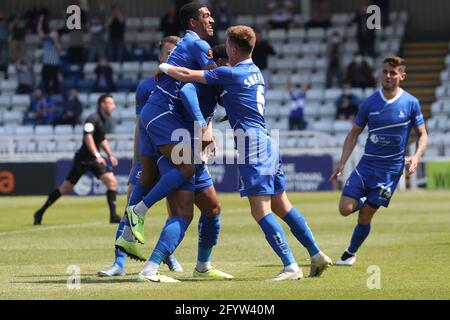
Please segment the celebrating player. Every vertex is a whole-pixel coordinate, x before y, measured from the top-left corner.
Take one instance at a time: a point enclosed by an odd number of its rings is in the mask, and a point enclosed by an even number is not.
[[[269,244],[282,261],[284,266],[282,270],[273,280],[277,281],[299,279],[303,278],[303,273],[293,257],[285,236],[284,232],[272,212],[282,218],[290,227],[292,232],[301,243],[308,251],[311,257],[311,277],[320,276],[325,269],[331,264],[331,259],[321,252],[304,218],[290,203],[285,192],[285,182],[281,159],[278,151],[267,132],[265,125],[264,114],[265,101],[264,96],[264,79],[258,67],[252,62],[251,58],[256,39],[253,29],[246,26],[235,26],[227,29],[227,53],[232,67],[221,67],[208,71],[198,71],[170,65],[170,59],[167,64],[159,65],[162,71],[172,77],[183,82],[195,82],[211,85],[219,85],[223,90],[221,96],[221,102],[225,108],[231,125],[234,130],[236,141],[243,137],[239,133],[244,133],[249,138],[249,142],[243,150],[238,150],[240,154],[244,154],[245,163],[239,165],[241,187],[240,192],[241,196],[245,196],[249,199],[252,215],[259,224],[263,231]],[[253,153],[258,153],[256,160]],[[261,152],[250,152],[257,150]]]
[[[99,97],[97,105],[97,111],[89,116],[84,123],[83,142],[81,147],[75,154],[71,171],[63,183],[56,189],[50,193],[47,200],[44,204],[34,215],[34,225],[40,225],[45,211],[58,199],[63,195],[71,192],[78,181],[85,172],[91,171],[96,177],[102,181],[107,188],[107,200],[110,211],[110,223],[120,223],[120,218],[116,213],[117,181],[110,166],[106,162],[99,152],[101,147],[103,148],[111,162],[112,166],[117,166],[118,161],[113,155],[105,135],[109,132],[110,124],[108,120],[115,108],[115,103],[113,97],[108,94],[104,94]]]
[[[356,253],[369,234],[371,227],[371,221],[380,206],[388,207],[391,198],[403,173],[405,162],[408,166],[407,173],[412,175],[416,170],[419,162],[425,151],[428,138],[418,99],[400,88],[400,82],[406,78],[406,63],[401,57],[389,56],[384,59],[382,68],[381,79],[382,88],[363,102],[355,120],[353,127],[347,136],[344,144],[341,159],[330,180],[335,180],[341,175],[347,161],[356,145],[358,137],[366,125],[368,126],[369,134],[365,147],[365,151],[359,163],[347,181],[343,190],[339,205],[340,215],[347,216],[354,212],[359,211],[358,222],[354,230],[349,246],[336,263],[338,265],[352,266],[356,260]],[[414,128],[418,136],[418,145],[415,155],[405,158],[407,145],[411,128]]]
[[[141,252],[139,244],[131,233],[128,220],[125,213],[118,227],[115,238],[115,243],[116,247],[115,254],[115,260],[113,264],[110,268],[98,272],[99,277],[120,276],[125,275],[125,263],[127,255],[134,259],[145,261],[146,257]],[[147,100],[156,88],[156,81],[152,75],[140,83],[136,91],[136,125],[134,135],[134,149],[132,167],[129,177],[127,195],[127,202],[133,191],[135,186],[141,175],[141,167],[138,153],[139,137],[138,133],[140,113]],[[158,58],[160,62],[165,62],[168,56],[180,39],[178,36],[169,36],[162,39],[159,46],[159,51]],[[171,271],[180,272],[183,270],[181,266],[173,255],[169,255],[164,261],[168,266]],[[152,181],[157,181],[160,172],[156,171],[153,174]]]

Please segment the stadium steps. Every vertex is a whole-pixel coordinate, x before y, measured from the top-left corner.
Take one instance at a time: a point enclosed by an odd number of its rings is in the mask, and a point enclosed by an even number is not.
[[[409,92],[417,97],[421,103],[423,113],[425,118],[429,118],[431,114],[431,105],[435,100],[435,89],[440,83],[440,72],[445,68],[445,57],[448,52],[448,42],[436,41],[426,41],[424,42],[407,42],[403,44],[403,56],[406,60],[407,66],[407,76],[402,86]]]

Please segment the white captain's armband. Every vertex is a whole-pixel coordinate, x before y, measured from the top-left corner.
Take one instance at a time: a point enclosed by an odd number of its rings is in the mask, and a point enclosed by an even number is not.
[[[159,65],[159,68],[163,73],[168,74],[168,73],[170,66],[170,65],[166,63],[163,63]]]
[[[94,124],[90,123],[85,123],[84,128],[84,132],[88,133],[92,133],[94,130],[95,129]]]

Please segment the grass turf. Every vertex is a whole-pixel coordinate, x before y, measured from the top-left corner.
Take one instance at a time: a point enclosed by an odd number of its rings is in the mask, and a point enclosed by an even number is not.
[[[166,266],[161,267],[162,273],[180,279],[183,283],[171,284],[136,283],[137,273],[143,268],[143,263],[127,260],[127,276],[115,278],[97,278],[96,272],[111,265],[113,260],[113,239],[117,225],[107,223],[107,205],[105,197],[64,197],[47,211],[42,226],[32,227],[32,213],[45,201],[45,197],[0,197],[0,299],[267,299],[450,299],[450,237],[449,192],[419,191],[396,194],[389,209],[381,209],[374,219],[371,233],[359,253],[356,265],[352,267],[332,267],[320,278],[275,283],[264,281],[278,274],[282,264],[269,247],[258,225],[251,218],[247,201],[234,194],[220,194],[223,209],[221,234],[218,245],[213,252],[213,265],[219,269],[234,274],[235,280],[226,282],[194,281],[191,276],[196,258],[198,211],[175,255],[184,267],[184,272],[179,274],[169,273]],[[338,193],[290,193],[290,200],[305,216],[322,250],[335,261],[347,246],[355,224],[356,215],[344,219],[337,214]],[[157,239],[166,217],[164,203],[160,202],[146,219],[146,252],[150,253]],[[306,252],[292,235],[286,225],[281,222],[287,234],[289,243],[305,274],[309,275],[309,260]],[[79,266],[81,273],[80,290],[68,290],[67,285],[68,277],[67,268],[72,265]],[[367,270],[372,265],[380,267],[381,289],[368,289],[367,282],[370,276]],[[124,208],[125,198],[119,197],[118,208]]]

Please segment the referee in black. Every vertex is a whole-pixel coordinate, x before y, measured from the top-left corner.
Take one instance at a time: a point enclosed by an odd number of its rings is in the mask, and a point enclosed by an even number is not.
[[[113,97],[108,94],[104,94],[99,97],[97,104],[97,111],[89,116],[84,123],[83,142],[82,146],[75,154],[71,170],[64,182],[57,188],[50,193],[47,200],[44,204],[34,215],[34,225],[40,225],[45,211],[58,199],[63,195],[72,191],[75,185],[84,173],[91,171],[96,177],[102,181],[107,188],[106,196],[110,211],[110,223],[120,223],[120,218],[116,212],[116,202],[117,188],[118,184],[111,167],[107,165],[106,161],[99,153],[101,146],[108,156],[112,166],[117,166],[118,160],[114,157],[109,145],[108,141],[105,136],[109,131],[111,126],[108,118],[110,117],[115,108],[115,103]]]

